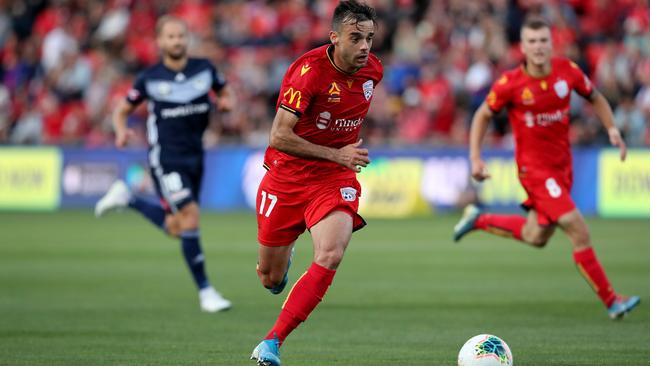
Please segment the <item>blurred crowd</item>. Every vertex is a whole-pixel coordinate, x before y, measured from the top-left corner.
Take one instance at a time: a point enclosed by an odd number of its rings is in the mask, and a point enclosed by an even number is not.
[[[204,138],[206,146],[231,143],[265,146],[282,77],[292,61],[307,50],[327,42],[331,16],[338,0],[243,1],[171,0],[62,0],[54,1],[0,0],[0,144],[60,144],[92,148],[111,147],[113,139],[110,115],[118,100],[124,97],[138,72],[158,61],[154,25],[158,16],[169,13],[188,21],[191,36],[190,55],[212,59],[236,91],[238,103],[233,112],[216,116]],[[363,131],[367,143],[380,145],[455,146],[466,144],[471,115],[484,99],[492,82],[505,70],[520,63],[519,28],[527,14],[540,14],[551,23],[555,53],[572,58],[587,74],[612,105],[617,122],[630,146],[650,145],[650,9],[648,0],[373,0],[366,1],[377,9],[380,20],[373,48],[385,66],[385,78],[375,92],[374,101]],[[571,139],[578,146],[606,145],[607,137],[587,102],[573,97]],[[512,137],[504,114],[495,119],[487,142],[493,146],[511,147]],[[145,146],[144,132],[146,113],[144,106],[128,122],[140,136],[132,144]]]

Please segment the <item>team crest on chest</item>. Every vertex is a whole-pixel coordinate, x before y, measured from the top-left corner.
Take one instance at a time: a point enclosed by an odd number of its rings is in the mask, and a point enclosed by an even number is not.
[[[364,95],[366,100],[369,101],[372,96],[374,87],[374,84],[372,80],[367,80],[369,81],[364,82],[362,86],[363,88]]]
[[[567,83],[565,80],[559,79],[554,85],[554,90],[559,98],[563,99],[564,98],[569,94],[569,88]]]

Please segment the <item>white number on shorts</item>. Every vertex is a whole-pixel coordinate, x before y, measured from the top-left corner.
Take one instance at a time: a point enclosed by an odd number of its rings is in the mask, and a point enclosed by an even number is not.
[[[548,178],[545,183],[547,189],[549,193],[552,198],[557,198],[562,194],[562,190],[560,186],[559,186],[554,178]]]
[[[183,187],[181,178],[179,173],[175,172],[171,172],[162,176],[163,183],[165,188],[170,192],[176,192],[180,191]]]
[[[268,218],[277,202],[277,196],[272,194],[268,194],[266,191],[262,191],[261,194],[262,197],[260,205],[259,214],[264,216]],[[264,208],[266,204],[267,196],[270,201],[271,201],[266,212],[265,214],[264,212]]]

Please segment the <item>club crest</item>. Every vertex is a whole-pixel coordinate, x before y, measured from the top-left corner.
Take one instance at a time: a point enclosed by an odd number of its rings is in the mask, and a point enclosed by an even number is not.
[[[564,80],[558,80],[554,85],[554,90],[558,96],[558,97],[562,99],[566,97],[569,93],[569,88],[567,82]]]
[[[351,187],[340,188],[341,195],[344,201],[352,202],[355,201],[357,196],[357,190]]]
[[[362,86],[363,88],[364,95],[366,100],[369,101],[372,96],[374,87],[373,81],[371,80],[367,80],[369,81],[364,82]]]

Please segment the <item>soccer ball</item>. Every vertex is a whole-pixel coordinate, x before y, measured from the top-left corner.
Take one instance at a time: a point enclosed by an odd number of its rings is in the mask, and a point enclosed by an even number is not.
[[[512,354],[508,346],[503,340],[496,336],[488,334],[483,334],[472,337],[462,347],[458,356],[458,366],[513,366],[513,361]]]

